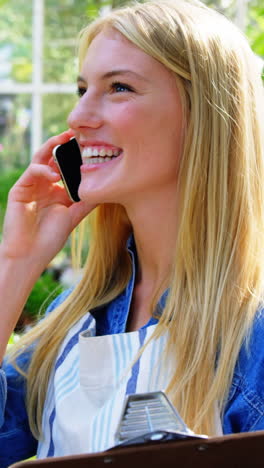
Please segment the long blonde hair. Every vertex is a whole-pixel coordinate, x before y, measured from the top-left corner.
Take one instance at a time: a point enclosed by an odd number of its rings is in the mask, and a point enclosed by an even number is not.
[[[261,111],[264,107],[262,86],[255,57],[241,32],[223,17],[199,2],[180,0],[154,0],[113,11],[89,25],[81,34],[80,47],[80,64],[93,38],[105,27],[115,28],[145,52],[156,59],[174,73],[181,93],[187,124],[183,156],[180,163],[178,190],[180,219],[175,249],[172,253],[173,266],[170,281],[170,291],[163,314],[156,329],[155,337],[169,330],[166,352],[175,359],[175,369],[167,390],[183,418],[193,430],[213,435],[216,401],[222,414],[240,347],[246,338],[262,297],[264,273],[264,200],[263,133]],[[125,288],[131,273],[130,260],[126,250],[126,242],[132,228],[123,207],[116,205],[101,205],[90,216],[91,242],[82,280],[63,304],[58,307],[50,316],[22,338],[15,353],[32,343],[37,343],[28,372],[28,407],[31,429],[37,437],[41,432],[41,419],[49,378],[59,347],[72,325],[90,309],[110,301]]]

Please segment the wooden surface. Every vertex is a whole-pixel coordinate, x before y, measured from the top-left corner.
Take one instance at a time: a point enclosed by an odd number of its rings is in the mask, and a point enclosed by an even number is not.
[[[205,467],[212,468],[264,468],[264,431],[258,431],[260,432],[239,434],[213,438],[206,440],[184,441],[178,441],[133,447],[121,448],[95,454],[64,457],[60,457],[17,463],[11,466],[14,468],[100,468],[104,467],[115,468],[174,468],[178,467],[183,468]]]

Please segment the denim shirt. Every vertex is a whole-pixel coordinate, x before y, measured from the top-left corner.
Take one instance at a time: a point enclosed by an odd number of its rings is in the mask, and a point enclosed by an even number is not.
[[[248,349],[246,345],[242,346],[235,369],[233,379],[223,417],[223,434],[264,430],[264,311],[259,311],[255,319]],[[10,364],[4,364],[0,374],[0,468],[4,468],[17,461],[25,459],[36,454],[37,442],[30,432],[25,404],[25,381]],[[133,271],[129,283],[123,292],[114,300],[105,307],[91,311],[96,321],[96,336],[117,333],[125,333],[135,280],[135,268],[136,259],[132,251]],[[71,289],[59,295],[48,308],[46,313],[50,313],[69,295]],[[19,363],[25,369],[28,365],[31,354],[29,350],[20,356]],[[160,316],[166,302],[167,290],[161,298],[157,306],[155,315]],[[158,320],[152,317],[142,328],[155,324]]]

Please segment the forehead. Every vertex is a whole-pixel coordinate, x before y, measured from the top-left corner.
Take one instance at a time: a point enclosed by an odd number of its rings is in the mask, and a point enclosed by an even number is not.
[[[103,73],[108,72],[114,69],[129,69],[149,78],[150,74],[157,73],[164,78],[168,78],[171,76],[171,72],[163,65],[155,59],[147,54],[142,50],[130,41],[117,30],[108,28],[100,32],[92,41],[87,51],[82,67],[82,76],[88,73],[94,72]]]

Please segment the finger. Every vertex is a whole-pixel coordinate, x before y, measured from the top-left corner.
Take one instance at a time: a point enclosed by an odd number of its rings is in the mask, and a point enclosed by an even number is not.
[[[49,160],[48,164],[52,169],[55,172],[59,174],[60,174],[58,166],[56,162],[53,157]]]
[[[25,185],[18,185],[13,187],[10,191],[8,197],[9,201],[15,202],[28,203],[32,201],[36,201],[43,205],[47,206],[52,205],[58,204],[67,207],[71,206],[72,202],[69,197],[64,187],[58,184],[58,180],[53,181],[51,180],[47,181],[47,178],[42,177],[43,175],[42,173],[39,178],[35,179],[33,184],[26,183]],[[61,178],[57,175],[56,180]]]
[[[60,181],[60,175],[52,170],[52,168],[48,166],[37,164],[32,163],[28,168],[22,175],[15,184],[12,188],[9,193],[9,199],[16,198],[18,193],[23,194],[21,193],[30,187],[34,187],[42,181],[46,181],[48,183],[54,183]]]
[[[73,136],[74,136],[74,133],[72,129],[68,129],[68,130],[47,140],[35,154],[32,160],[32,162],[42,164],[48,164],[48,162],[52,155],[52,151],[55,146],[65,143]]]
[[[47,181],[54,182],[59,180],[60,178],[59,173],[53,170],[53,168],[47,165],[38,164],[32,163],[29,167],[24,173],[19,180],[19,185],[23,185],[26,186],[30,185],[35,184],[40,181],[38,180],[40,179],[46,179]]]
[[[67,207],[70,207],[74,202],[70,199],[68,194],[63,185],[53,184],[53,185],[50,189],[50,194],[52,201],[53,204],[56,203],[63,205]]]

